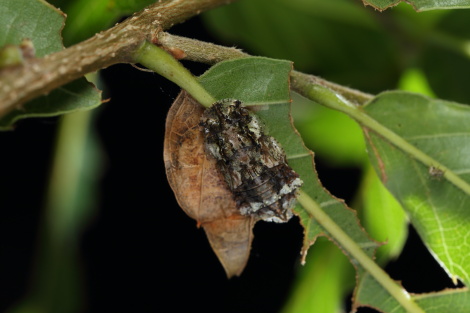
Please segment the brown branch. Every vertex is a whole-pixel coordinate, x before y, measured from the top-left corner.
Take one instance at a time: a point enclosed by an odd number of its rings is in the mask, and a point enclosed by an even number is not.
[[[0,117],[16,108],[20,108],[22,104],[36,97],[48,93],[54,89],[83,76],[88,73],[96,71],[117,63],[125,63],[132,62],[132,54],[140,46],[144,40],[151,40],[159,32],[202,12],[236,0],[171,0],[162,2],[161,0],[156,3],[130,17],[123,22],[105,31],[99,33],[85,41],[55,53],[48,55],[43,58],[37,58],[29,59],[20,67],[0,71]]]

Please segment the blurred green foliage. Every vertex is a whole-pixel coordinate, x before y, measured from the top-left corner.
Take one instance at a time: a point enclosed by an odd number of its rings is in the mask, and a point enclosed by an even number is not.
[[[281,312],[286,313],[295,312],[299,313],[308,312],[327,312],[331,313],[344,311],[343,300],[354,286],[354,277],[355,271],[348,259],[333,243],[322,237],[318,239],[309,251],[306,260],[306,265],[298,269],[298,275],[289,300]]]

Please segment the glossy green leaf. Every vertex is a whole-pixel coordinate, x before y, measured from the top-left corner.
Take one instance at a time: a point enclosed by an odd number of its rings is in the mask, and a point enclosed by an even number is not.
[[[0,46],[7,45],[19,45],[24,38],[29,38],[33,44],[38,58],[59,50],[63,48],[60,32],[64,24],[64,14],[43,0],[3,0],[0,9]],[[101,103],[101,93],[83,78],[52,91],[49,95],[41,97],[23,105],[23,108],[15,110],[0,119],[0,130],[10,129],[13,123],[22,118],[44,116],[51,116],[79,110],[89,109],[95,107]]]
[[[412,295],[412,297],[421,308],[427,313],[467,313],[470,309],[470,291],[466,288],[459,289],[449,289],[442,291],[416,295]],[[385,313],[407,313],[407,311],[400,307],[396,301],[383,291],[374,279],[366,274],[360,284],[356,296],[356,305],[365,305],[374,307]]]
[[[387,35],[383,26],[379,21],[374,11],[364,7],[362,3],[348,0],[256,0],[240,0],[228,6],[209,11],[202,15],[209,31],[213,32],[229,45],[238,44],[251,54],[283,59],[292,60],[296,69],[317,74],[327,79],[363,90],[378,92],[395,85],[398,74],[398,64],[395,55],[396,47]]]
[[[368,141],[368,150],[374,166],[380,178],[408,213],[411,222],[417,230],[425,244],[452,279],[461,278],[466,284],[470,284],[470,263],[468,259],[470,252],[470,244],[466,241],[470,234],[470,159],[470,107],[455,103],[432,99],[419,95],[402,92],[389,92],[378,96],[363,108],[376,121],[399,136],[395,144],[391,144],[383,135],[369,131],[365,134]]]
[[[470,1],[466,0],[407,0],[406,2],[410,4],[418,11],[432,10],[439,9],[451,9],[466,8],[470,8]],[[364,2],[380,10],[384,10],[388,8],[396,5],[405,1],[401,0],[364,0]]]
[[[305,148],[302,141],[297,132],[293,129],[290,118],[290,103],[288,79],[291,68],[291,62],[252,57],[227,61],[217,64],[210,69],[200,78],[200,82],[216,99],[229,98],[239,99],[251,106],[266,125],[267,132],[278,140],[286,152],[289,164],[300,176],[304,183],[302,188],[341,228],[353,240],[371,257],[378,246],[376,242],[371,240],[360,225],[355,212],[347,207],[344,202],[332,196],[321,184],[317,176],[314,166],[311,153]],[[332,237],[298,204],[295,210],[305,230],[303,253],[314,243],[317,237],[323,235]]]

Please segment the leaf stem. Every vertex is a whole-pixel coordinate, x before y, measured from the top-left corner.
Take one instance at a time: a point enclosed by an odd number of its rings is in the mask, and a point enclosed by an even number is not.
[[[308,84],[305,80],[295,82],[300,86],[299,90],[301,94],[314,101],[325,106],[344,113],[354,119],[364,127],[373,131],[378,134],[386,140],[394,145],[404,152],[407,153],[428,167],[435,167],[442,171],[445,178],[467,194],[470,194],[470,185],[464,180],[443,164],[439,162],[414,146],[397,134],[378,122],[365,112],[363,111],[361,106],[353,105],[330,89],[319,85]]]
[[[202,86],[197,80],[185,67],[166,51],[159,47],[147,41],[145,41],[137,51],[133,55],[134,60],[168,79],[187,91],[195,99],[204,106],[208,107],[216,101]]]
[[[322,210],[320,206],[305,193],[300,191],[298,199],[299,202],[309,214],[311,214],[324,229],[360,264],[364,269],[370,273],[372,277],[386,289],[400,304],[404,308],[411,313],[425,313],[411,298],[409,294],[386,274],[342,229]]]

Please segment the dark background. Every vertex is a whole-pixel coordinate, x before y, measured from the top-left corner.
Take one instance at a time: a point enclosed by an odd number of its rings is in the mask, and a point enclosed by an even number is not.
[[[288,297],[299,267],[299,255],[302,239],[302,229],[295,218],[286,224],[258,223],[254,229],[255,237],[249,262],[241,277],[227,280],[222,267],[211,250],[204,233],[178,206],[165,177],[162,151],[166,113],[180,89],[156,74],[139,71],[129,65],[116,65],[102,71],[106,97],[111,99],[97,110],[95,123],[105,162],[98,190],[97,210],[92,221],[84,232],[80,246],[80,263],[85,291],[86,312],[156,312],[165,310],[178,311],[231,312],[279,312]],[[19,303],[28,293],[32,280],[42,207],[58,118],[43,118],[20,121],[14,131],[0,133],[2,166],[0,185],[0,312]],[[425,249],[412,229],[403,255],[387,267],[393,278],[400,280],[411,293],[439,290],[453,285]],[[320,158],[317,163],[320,178],[325,186],[336,196],[350,201],[360,177],[359,169],[336,169],[328,167]],[[200,21],[196,18],[172,29],[173,33],[218,43],[202,31]],[[187,62],[186,66],[197,76],[208,68],[203,65]]]

